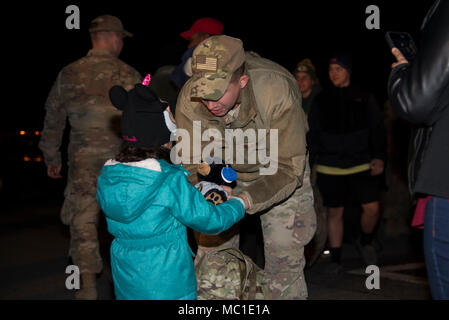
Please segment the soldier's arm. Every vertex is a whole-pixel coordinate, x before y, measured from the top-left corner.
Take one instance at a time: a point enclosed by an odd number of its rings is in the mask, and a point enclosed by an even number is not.
[[[120,85],[126,89],[124,90],[130,91],[137,83],[141,83],[143,79],[143,78],[139,72],[132,67],[126,64],[123,64],[120,71]]]
[[[131,75],[131,82],[134,88],[135,84],[140,83],[142,82],[143,78],[142,76],[137,70],[133,69],[133,71]]]
[[[265,167],[277,166],[277,171],[267,175],[260,175],[259,179],[248,187],[244,189],[243,194],[247,197],[250,207],[246,212],[252,214],[268,208],[275,204],[284,200],[292,194],[296,189],[302,185],[307,157],[305,134],[308,128],[301,106],[301,97],[293,97],[290,99],[286,99],[278,105],[272,114],[271,124],[270,128],[278,131],[278,138],[277,142],[278,150],[277,155],[269,139],[267,142],[267,146],[270,156],[277,156],[270,160],[272,162]]]
[[[59,150],[61,145],[63,133],[65,128],[67,115],[62,103],[61,90],[61,84],[62,72],[60,72],[50,92],[45,104],[46,113],[42,132],[39,144],[39,148],[43,153],[45,164],[48,166],[52,166],[56,167],[61,165],[61,154]]]

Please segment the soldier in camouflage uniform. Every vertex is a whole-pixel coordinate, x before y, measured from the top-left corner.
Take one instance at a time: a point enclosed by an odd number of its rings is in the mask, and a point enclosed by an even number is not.
[[[244,53],[242,42],[238,39],[222,35],[210,37],[198,45],[193,54],[192,65],[193,75],[182,89],[178,98],[176,117],[179,136],[185,129],[190,135],[190,148],[185,148],[185,141],[181,141],[175,146],[175,151],[186,169],[191,172],[189,178],[192,183],[196,183],[198,163],[201,159],[201,154],[190,153],[186,155],[183,151],[189,149],[195,152],[193,131],[200,127],[202,134],[208,129],[215,129],[225,138],[225,129],[241,129],[242,131],[264,129],[271,133],[271,129],[278,131],[278,155],[274,160],[278,169],[268,174],[261,174],[259,169],[268,169],[272,164],[248,161],[251,152],[265,151],[273,157],[275,150],[271,144],[250,143],[248,139],[234,138],[235,150],[241,147],[245,150],[243,163],[236,162],[237,152],[233,153],[233,159],[226,159],[227,141],[214,141],[222,147],[217,149],[221,154],[214,154],[232,165],[238,175],[237,186],[233,193],[243,197],[249,208],[246,213],[261,215],[264,242],[265,260],[265,271],[269,288],[273,299],[307,299],[307,290],[303,272],[305,263],[304,254],[304,247],[313,237],[316,227],[316,221],[305,137],[308,128],[306,118],[301,106],[301,96],[295,80],[291,74],[278,64],[253,54]],[[209,239],[203,244],[200,236],[197,259],[213,246],[218,247],[238,247],[238,228],[234,235],[217,236],[223,241],[218,245]],[[202,140],[200,149],[204,150],[211,142]]]
[[[68,164],[69,168],[67,185],[64,193],[65,199],[61,212],[62,222],[70,227],[71,240],[69,254],[80,270],[82,287],[76,294],[76,299],[97,299],[96,274],[101,272],[103,265],[99,249],[97,230],[99,219],[99,207],[96,201],[96,186],[98,174],[105,161],[116,155],[121,142],[119,128],[121,114],[109,101],[109,89],[115,85],[120,85],[128,90],[141,81],[141,75],[133,68],[118,59],[123,46],[123,37],[132,35],[123,29],[121,21],[114,16],[104,15],[93,20],[89,30],[92,42],[92,48],[86,56],[63,68],[59,74],[51,90],[45,105],[46,111],[44,126],[39,146],[43,153],[48,174],[52,178],[61,178],[61,156],[59,150],[67,117],[71,125],[70,141],[68,149]]]

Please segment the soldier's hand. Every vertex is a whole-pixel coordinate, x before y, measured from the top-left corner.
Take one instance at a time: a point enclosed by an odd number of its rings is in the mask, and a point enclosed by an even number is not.
[[[249,207],[249,202],[245,194],[241,193],[243,194],[240,194],[236,196],[231,196],[229,197],[230,199],[235,197],[239,197],[240,198],[244,201],[245,207],[245,211],[249,209],[250,205]]]
[[[60,175],[61,169],[61,165],[53,166],[55,165],[48,165],[47,168],[47,173],[50,178],[57,179],[62,178],[61,173]]]
[[[222,187],[228,195],[230,198],[232,195],[232,188],[228,186],[223,185],[219,186]]]

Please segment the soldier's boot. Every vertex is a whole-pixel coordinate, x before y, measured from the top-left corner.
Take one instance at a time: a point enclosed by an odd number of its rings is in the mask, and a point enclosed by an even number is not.
[[[81,289],[76,292],[75,297],[78,300],[96,300],[97,298],[96,274],[93,274],[88,273],[84,274],[81,274]]]

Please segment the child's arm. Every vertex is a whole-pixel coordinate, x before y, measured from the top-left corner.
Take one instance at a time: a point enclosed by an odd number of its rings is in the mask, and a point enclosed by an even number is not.
[[[216,206],[210,202],[206,201],[201,193],[192,185],[188,181],[186,176],[180,172],[180,174],[176,174],[176,189],[171,189],[175,196],[175,201],[171,207],[173,215],[184,224],[193,229],[202,233],[211,234],[218,234],[228,229],[233,225],[244,217],[245,211],[244,206],[240,200],[232,198],[225,202]]]

